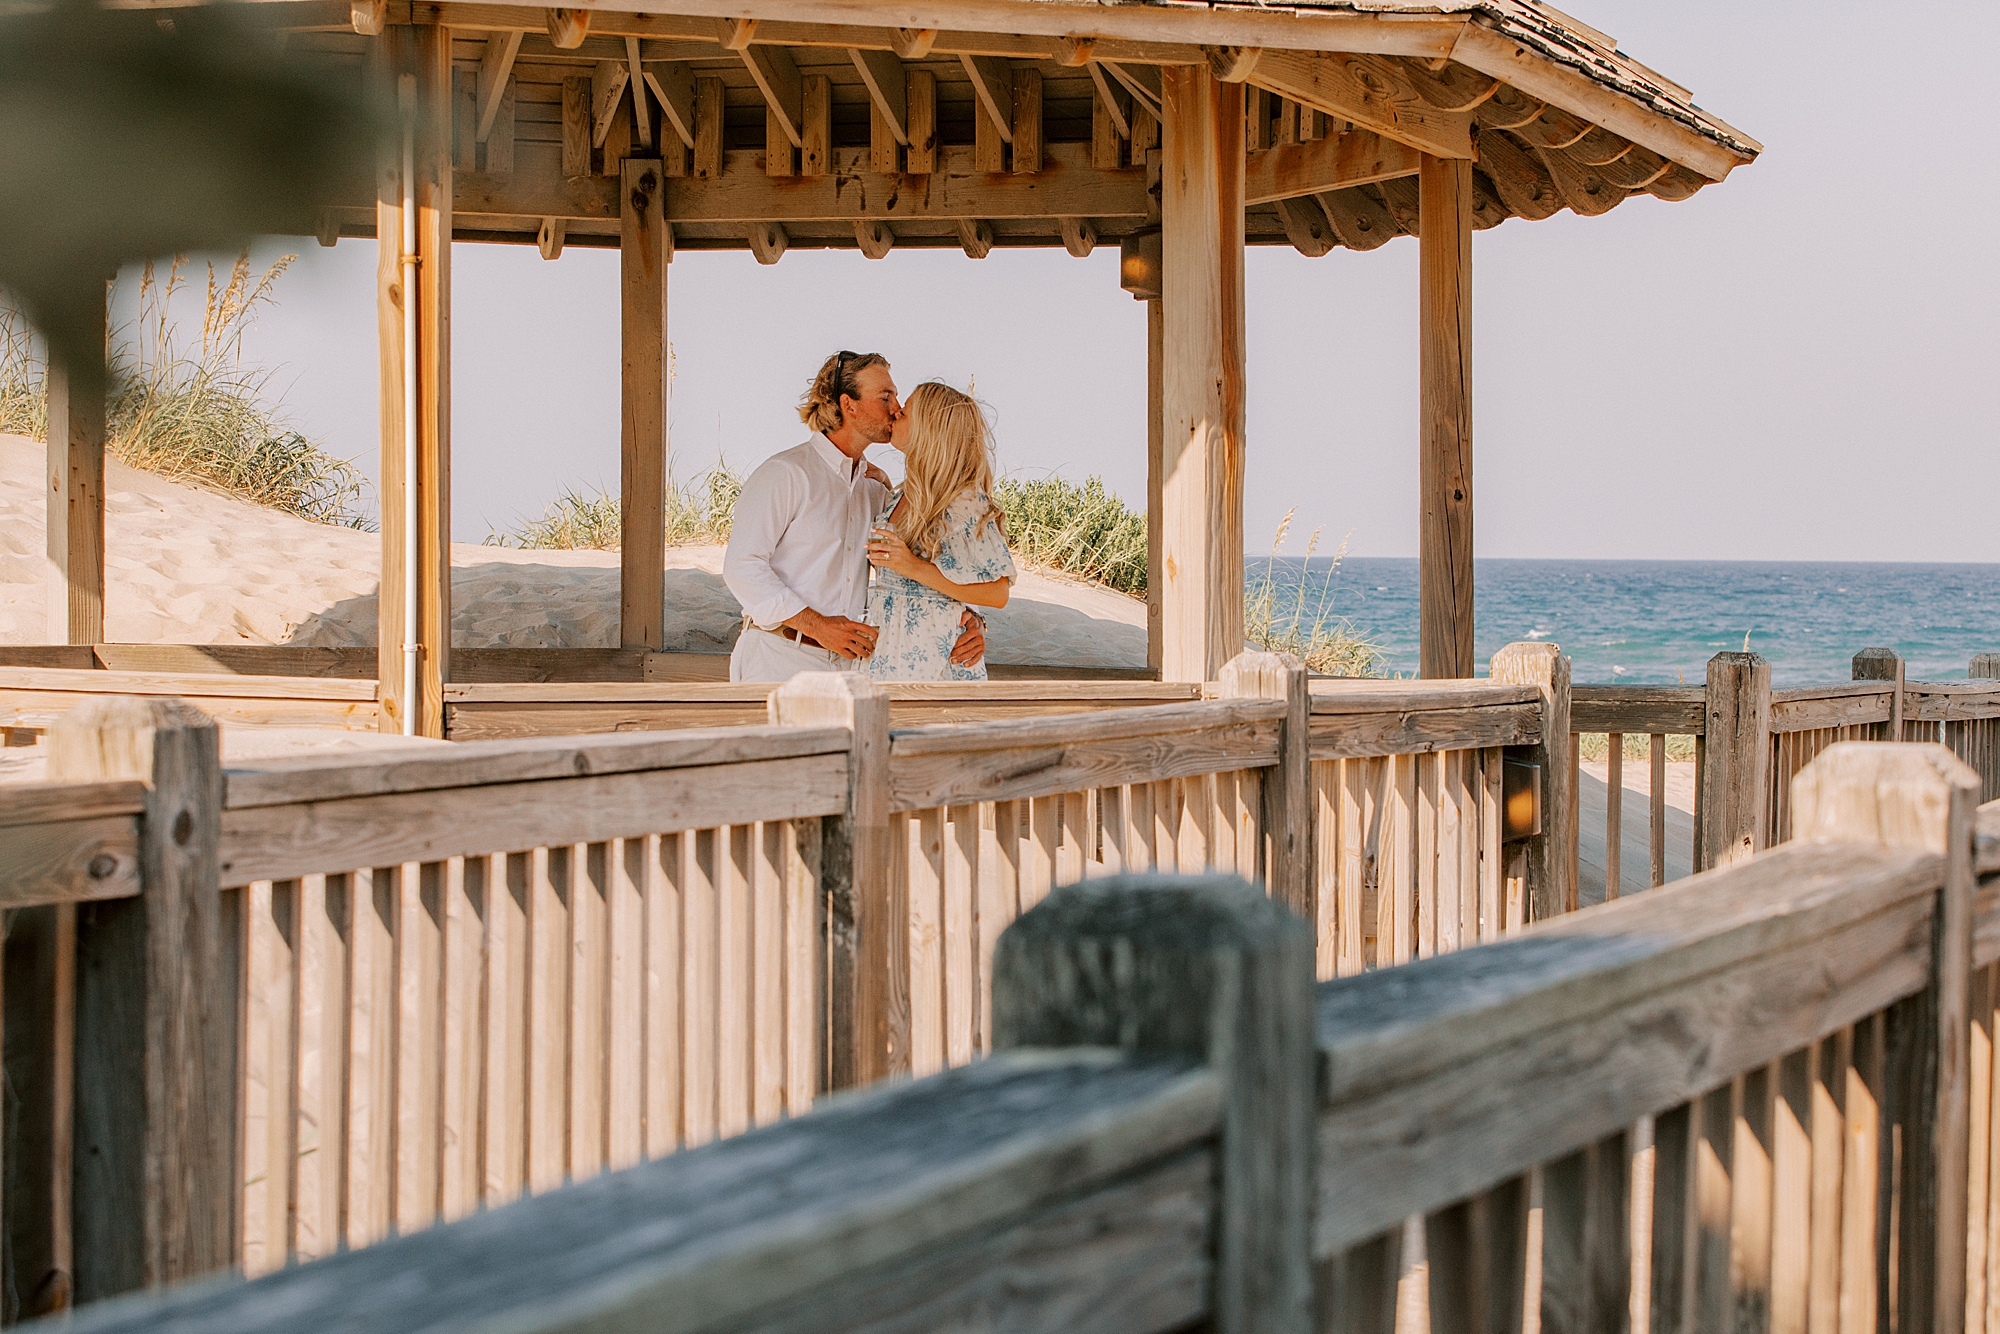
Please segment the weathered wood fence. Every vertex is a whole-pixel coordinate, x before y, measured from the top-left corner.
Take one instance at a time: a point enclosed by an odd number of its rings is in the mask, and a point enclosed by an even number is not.
[[[1844,745],[1820,755],[1793,784],[1793,841],[1668,887],[1430,960],[1313,985],[1313,933],[1269,898],[1228,878],[1104,877],[1057,891],[1001,936],[993,981],[994,1058],[870,1093],[741,1137],[251,1283],[212,1284],[105,1305],[76,1317],[75,1330],[384,1331],[503,1323],[508,1329],[827,1330],[958,1327],[1171,1331],[1199,1321],[1223,1331],[1870,1329],[2000,1329],[1994,1211],[1994,1005],[2000,998],[2000,808],[1976,813],[1979,779],[1941,747]]]

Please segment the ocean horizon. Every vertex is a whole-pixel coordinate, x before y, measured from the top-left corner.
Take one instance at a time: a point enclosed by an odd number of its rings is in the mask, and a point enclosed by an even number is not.
[[[1701,684],[1714,653],[1747,648],[1772,662],[1774,685],[1790,686],[1847,681],[1854,652],[1867,647],[1891,647],[1905,659],[1910,679],[1964,680],[1973,653],[2000,652],[2000,563],[1942,563],[1494,559],[1475,562],[1475,641],[1481,675],[1496,648],[1524,639],[1557,643],[1569,654],[1576,683]],[[1273,578],[1286,615],[1303,600],[1304,617],[1343,618],[1382,649],[1384,673],[1408,676],[1418,672],[1418,560],[1354,556],[1341,559],[1280,557]],[[1269,555],[1246,558],[1246,587],[1254,594],[1274,565]]]

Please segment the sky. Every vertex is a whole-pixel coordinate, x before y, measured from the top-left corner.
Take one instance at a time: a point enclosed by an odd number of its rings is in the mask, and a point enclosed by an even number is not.
[[[1762,158],[1678,205],[1638,196],[1598,219],[1512,220],[1473,237],[1475,552],[1484,557],[2000,561],[2000,527],[1953,502],[2000,491],[1995,404],[2000,348],[2000,272],[1991,220],[2000,210],[2000,156],[1983,126],[2000,8],[1988,0],[1859,3],[1855,0],[1565,0],[1569,10],[1693,92],[1701,106],[1765,144]],[[1115,246],[1078,260],[1059,251],[901,252],[873,262],[853,253],[794,251],[770,268],[741,253],[679,255],[670,269],[672,471],[686,481],[724,457],[740,471],[803,438],[793,405],[823,356],[840,347],[884,351],[904,389],[933,376],[973,388],[992,413],[1003,472],[1102,478],[1136,505],[1144,501],[1145,311],[1118,287]],[[1354,556],[1417,554],[1417,241],[1403,237],[1373,252],[1308,259],[1285,247],[1249,251],[1246,545],[1258,554],[1292,510],[1291,555],[1318,529],[1323,555],[1344,539]],[[550,263],[530,247],[460,244],[453,253],[453,536],[472,542],[538,511],[562,490],[617,487],[619,361],[616,251],[569,250]],[[372,240],[261,242],[256,257],[299,254],[245,345],[273,374],[292,423],[373,474],[377,423]],[[1930,16],[1899,31],[1949,34],[1920,48],[1885,46],[1880,19]]]

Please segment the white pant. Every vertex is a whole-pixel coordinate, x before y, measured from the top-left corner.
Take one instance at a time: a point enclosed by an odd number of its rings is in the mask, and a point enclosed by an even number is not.
[[[730,677],[731,682],[784,682],[803,672],[822,671],[852,671],[857,669],[857,661],[842,658],[830,651],[745,625],[731,654]]]

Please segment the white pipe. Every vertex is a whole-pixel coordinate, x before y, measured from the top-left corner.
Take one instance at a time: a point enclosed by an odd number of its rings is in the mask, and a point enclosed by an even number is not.
[[[403,671],[401,731],[405,736],[417,734],[419,641],[416,623],[418,612],[418,453],[419,409],[417,245],[415,162],[416,82],[413,74],[402,74],[397,84],[403,123],[402,160],[402,227],[400,265],[403,312],[403,481],[404,499],[403,560]]]

